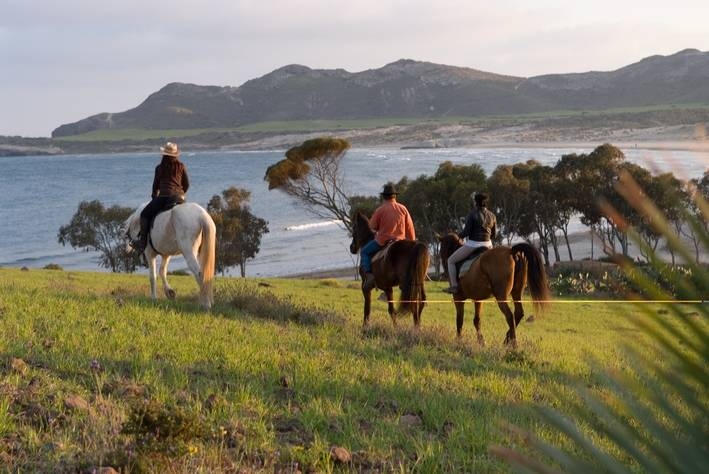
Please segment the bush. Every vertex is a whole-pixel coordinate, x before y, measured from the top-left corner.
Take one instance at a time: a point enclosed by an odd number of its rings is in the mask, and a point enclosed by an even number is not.
[[[626,227],[627,236],[640,247],[644,247],[651,263],[640,267],[625,258],[621,264],[628,288],[647,299],[661,301],[664,308],[658,312],[657,305],[641,305],[642,311],[627,315],[637,328],[649,335],[657,349],[656,357],[651,360],[640,357],[632,339],[625,347],[626,371],[609,371],[604,390],[598,392],[581,380],[574,383],[572,389],[580,394],[582,400],[571,407],[571,419],[549,408],[540,407],[539,411],[545,423],[572,442],[573,449],[565,451],[515,427],[509,427],[513,437],[532,451],[496,446],[490,448],[492,453],[508,461],[522,472],[554,473],[559,466],[565,472],[681,472],[685,473],[704,472],[709,461],[709,400],[706,396],[709,390],[706,362],[709,358],[709,307],[705,303],[709,289],[709,272],[702,265],[692,264],[681,267],[673,267],[659,261],[651,248],[632,227]],[[672,239],[672,230],[657,208],[640,193],[634,182],[621,180],[618,191],[662,233],[677,253],[686,256],[690,255],[677,240]],[[697,205],[709,216],[709,203],[697,196]],[[709,233],[703,228],[704,251],[709,252]],[[589,427],[594,435],[581,433],[579,426]],[[682,299],[684,304],[674,304],[667,299]],[[692,312],[686,313],[687,302],[692,302]],[[599,372],[607,372],[598,364],[593,364]],[[693,227],[700,228],[697,222],[689,218]],[[613,208],[605,211],[620,216]]]

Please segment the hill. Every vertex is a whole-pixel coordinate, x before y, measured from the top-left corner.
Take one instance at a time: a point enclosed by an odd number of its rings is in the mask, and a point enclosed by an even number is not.
[[[340,69],[313,69],[300,65],[289,65],[235,87],[202,86],[193,84],[171,83],[151,95],[137,107],[124,112],[99,114],[73,123],[61,125],[51,133],[53,137],[65,137],[103,130],[145,130],[232,129],[255,123],[286,121],[381,119],[436,119],[460,117],[474,118],[547,113],[555,111],[597,111],[613,108],[668,106],[674,104],[709,104],[709,52],[687,49],[669,56],[653,56],[614,71],[543,75],[529,78],[507,76],[466,68],[403,59],[380,68],[353,73]]]
[[[501,423],[513,423],[550,442],[568,443],[539,422],[538,409],[552,407],[568,413],[581,399],[573,380],[606,397],[610,382],[591,360],[616,373],[628,370],[621,346],[631,334],[633,347],[646,359],[657,355],[658,347],[626,317],[639,309],[635,305],[580,302],[569,312],[569,305],[554,305],[549,314],[519,326],[520,350],[509,352],[501,344],[507,325],[495,305],[485,305],[482,322],[490,346],[478,347],[470,319],[460,340],[455,337],[454,311],[449,301],[425,307],[421,332],[412,331],[409,317],[393,329],[383,302],[374,302],[372,328],[364,333],[361,328],[362,298],[358,283],[341,280],[217,279],[216,305],[211,315],[200,312],[193,298],[197,288],[191,276],[170,276],[179,296],[173,301],[149,301],[147,276],[0,268],[0,343],[5,347],[0,374],[0,459],[9,472],[93,472],[99,466],[111,466],[122,472],[330,472],[337,470],[363,472],[505,472],[509,468],[489,454],[488,445],[515,443],[500,429]],[[330,453],[333,446],[344,447],[352,458],[341,467]],[[429,282],[432,296],[443,283]],[[591,428],[580,424],[581,432],[592,433]],[[655,304],[653,312],[668,311]],[[698,311],[689,305],[681,311]]]

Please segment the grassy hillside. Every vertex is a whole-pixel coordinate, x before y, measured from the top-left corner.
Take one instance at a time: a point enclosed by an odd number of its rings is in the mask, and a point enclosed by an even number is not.
[[[295,120],[260,122],[232,128],[167,129],[163,130],[133,129],[101,129],[77,135],[58,137],[52,140],[61,145],[100,142],[139,142],[147,140],[158,140],[191,138],[197,143],[223,145],[225,141],[229,143],[272,135],[298,133],[364,131],[395,127],[425,127],[433,129],[453,125],[491,129],[526,124],[541,127],[586,127],[595,128],[607,126],[610,121],[617,127],[642,128],[663,125],[667,126],[699,123],[707,120],[709,113],[709,104],[669,104],[665,105],[638,107],[623,107],[600,110],[559,110],[537,113],[506,115],[491,115],[480,117],[434,117],[426,119],[418,118],[383,118],[340,120]]]
[[[436,281],[428,284],[430,304],[424,311],[422,332],[412,332],[410,316],[401,320],[398,328],[392,328],[383,302],[374,303],[373,327],[364,334],[361,329],[361,295],[357,282],[340,280],[218,279],[215,310],[209,315],[199,311],[192,277],[171,276],[178,300],[150,302],[147,276],[35,270],[0,269],[0,463],[6,471],[75,471],[105,465],[131,472],[164,472],[339,471],[500,472],[509,468],[487,453],[490,444],[510,445],[501,424],[513,423],[557,445],[569,446],[568,440],[539,424],[535,407],[546,406],[562,411],[578,396],[572,383],[579,378],[599,394],[608,388],[589,358],[598,359],[600,366],[623,372],[626,360],[617,346],[630,338],[644,357],[653,358],[654,348],[626,316],[639,310],[636,305],[583,301],[554,303],[549,313],[522,324],[518,332],[519,350],[512,353],[501,345],[507,326],[495,304],[484,304],[483,327],[489,346],[481,349],[474,342],[471,316],[466,321],[464,339],[455,340],[454,309]],[[331,452],[333,447],[343,447],[352,458],[342,464]]]

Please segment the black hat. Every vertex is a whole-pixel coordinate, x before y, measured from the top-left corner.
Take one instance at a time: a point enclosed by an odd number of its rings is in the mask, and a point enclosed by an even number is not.
[[[395,187],[392,183],[388,183],[383,186],[383,189],[381,195],[385,197],[391,196],[393,195],[397,195],[398,193]]]

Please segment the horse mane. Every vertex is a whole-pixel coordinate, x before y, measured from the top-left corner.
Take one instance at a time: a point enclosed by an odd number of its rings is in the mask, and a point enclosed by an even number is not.
[[[354,219],[352,226],[352,230],[359,229],[359,233],[367,231],[374,233],[371,228],[369,224],[369,218],[362,210],[358,210],[355,214]]]
[[[130,215],[124,222],[122,226],[123,232],[124,234],[130,232],[133,228],[139,221],[140,214],[145,207],[149,204],[146,202],[138,206],[135,211],[133,211]],[[134,237],[137,238],[137,235]]]
[[[453,231],[451,231],[446,234],[442,235],[437,235],[438,242],[442,245],[447,245],[454,246],[457,244],[462,244],[463,242],[457,233]]]
[[[358,210],[355,217],[360,223],[365,223],[368,227],[369,225],[369,219],[366,214],[362,210]]]

